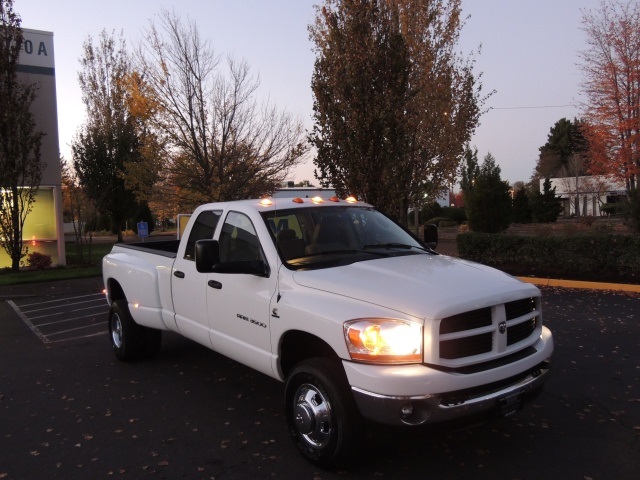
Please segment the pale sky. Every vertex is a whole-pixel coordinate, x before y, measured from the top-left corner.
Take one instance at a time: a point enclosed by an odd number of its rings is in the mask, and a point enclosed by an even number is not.
[[[163,9],[174,9],[182,16],[196,21],[201,35],[211,41],[218,53],[247,61],[253,74],[260,77],[259,101],[269,101],[302,120],[307,130],[312,129],[312,97],[310,83],[315,58],[306,28],[314,19],[316,0],[184,0],[178,2],[145,0],[113,0],[102,2],[82,0],[14,0],[14,10],[20,14],[23,28],[54,32],[54,41],[60,150],[65,159],[71,159],[70,142],[84,120],[84,110],[77,78],[83,43],[90,34],[95,40],[102,30],[123,32],[130,48],[136,43],[151,19]],[[485,106],[491,108],[483,117],[470,145],[477,147],[480,160],[491,151],[502,171],[502,178],[511,182],[529,180],[541,146],[545,143],[550,129],[558,119],[579,117],[581,71],[578,67],[578,52],[586,47],[581,25],[581,9],[598,9],[600,0],[462,0],[464,15],[471,15],[463,30],[459,49],[467,56],[482,43],[482,53],[476,56],[476,74],[481,72],[485,92],[497,90]],[[295,181],[310,180],[314,183],[313,164],[310,160],[290,174]]]

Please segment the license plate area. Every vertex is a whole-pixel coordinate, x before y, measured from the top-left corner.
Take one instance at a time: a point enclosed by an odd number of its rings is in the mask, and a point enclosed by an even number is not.
[[[507,417],[513,414],[521,408],[523,404],[524,390],[519,390],[505,395],[499,398],[498,403],[498,409],[500,416]]]

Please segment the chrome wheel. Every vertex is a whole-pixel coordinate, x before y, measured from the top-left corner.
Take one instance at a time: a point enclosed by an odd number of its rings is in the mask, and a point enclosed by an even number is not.
[[[331,439],[333,431],[331,412],[331,406],[327,400],[319,390],[313,385],[306,383],[299,386],[296,391],[294,396],[293,415],[293,423],[300,434],[309,445],[316,448],[321,448],[327,445]]]
[[[123,332],[122,323],[120,317],[117,313],[113,313],[110,320],[111,324],[111,328],[110,329],[111,333],[111,337],[113,344],[116,349],[121,349],[123,345]]]

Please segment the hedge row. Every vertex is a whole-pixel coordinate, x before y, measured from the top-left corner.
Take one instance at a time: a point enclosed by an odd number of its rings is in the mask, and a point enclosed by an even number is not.
[[[462,233],[457,235],[457,250],[460,257],[482,263],[496,266],[505,265],[516,265],[537,270],[549,270],[579,274],[598,274],[604,272],[614,272],[626,277],[640,277],[640,237],[608,234],[532,237],[498,234]]]

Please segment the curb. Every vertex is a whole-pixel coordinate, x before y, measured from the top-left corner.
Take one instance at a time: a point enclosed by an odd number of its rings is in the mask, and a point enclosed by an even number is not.
[[[602,290],[608,290],[630,292],[640,293],[640,285],[611,283],[565,280],[551,279],[547,279],[531,277],[516,277],[524,282],[541,286],[545,286],[569,288],[583,289]]]

